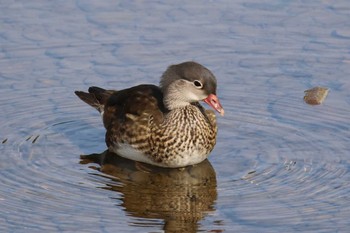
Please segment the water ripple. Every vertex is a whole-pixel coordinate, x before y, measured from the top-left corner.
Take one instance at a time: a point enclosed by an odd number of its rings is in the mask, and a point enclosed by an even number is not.
[[[349,99],[348,8],[346,1],[330,4],[327,0],[321,3],[288,1],[258,3],[253,1],[208,1],[200,6],[194,2],[127,2],[118,4],[96,1],[56,2],[52,1],[33,3],[11,1],[0,6],[2,27],[0,57],[0,108],[2,113],[0,117],[0,183],[0,232],[138,232],[142,231],[215,232],[346,232],[349,228],[350,159],[350,136]],[[122,159],[106,152],[98,153],[105,150],[104,131],[99,114],[73,95],[75,89],[86,89],[91,85],[119,89],[142,83],[157,83],[163,69],[170,64],[193,59],[208,66],[218,78],[218,94],[227,115],[218,118],[219,132],[217,144],[208,161],[198,165],[179,170],[160,169]],[[321,106],[309,106],[303,102],[303,91],[317,85],[328,87],[331,91]],[[81,160],[80,154],[90,154]]]

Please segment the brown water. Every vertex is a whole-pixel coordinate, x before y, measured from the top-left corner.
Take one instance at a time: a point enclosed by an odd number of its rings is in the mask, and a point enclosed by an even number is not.
[[[171,2],[150,1],[146,2],[80,1],[29,2],[7,0],[0,7],[0,143],[0,232],[237,232],[345,232],[349,229],[350,157],[350,39],[349,29],[350,7],[347,1],[241,1]],[[202,63],[213,71],[219,82],[218,94],[225,109],[225,117],[218,116],[219,128],[218,142],[208,161],[185,169],[161,169],[125,160],[105,153],[104,130],[98,113],[74,96],[74,90],[84,90],[93,85],[109,88],[121,89],[142,83],[157,83],[161,74],[168,65],[192,59]],[[325,86],[331,90],[323,105],[311,106],[303,102],[304,91],[314,86]],[[82,160],[79,155],[89,155]]]

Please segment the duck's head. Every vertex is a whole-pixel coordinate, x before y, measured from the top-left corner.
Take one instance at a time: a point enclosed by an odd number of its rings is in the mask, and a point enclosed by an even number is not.
[[[222,115],[224,115],[224,111],[216,95],[217,82],[215,77],[212,72],[203,66],[193,61],[189,61],[175,65],[170,65],[161,78],[160,85],[164,95],[164,105],[170,110],[180,107],[182,107],[195,102],[201,101],[205,102]]]

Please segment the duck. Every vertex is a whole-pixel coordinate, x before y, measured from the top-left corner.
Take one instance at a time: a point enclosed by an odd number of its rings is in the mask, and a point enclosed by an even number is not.
[[[145,163],[160,167],[171,168],[179,168],[197,164],[205,160],[213,149],[216,143],[218,129],[214,110],[223,116],[224,110],[216,94],[217,84],[217,79],[209,69],[194,61],[188,61],[178,64],[170,65],[161,76],[159,86],[151,84],[143,84],[120,90],[109,90],[94,86],[88,88],[88,92],[74,91],[80,99],[100,112],[104,126],[106,130],[105,141],[109,151],[122,157],[139,162]],[[204,108],[199,101],[207,103],[213,110]]]

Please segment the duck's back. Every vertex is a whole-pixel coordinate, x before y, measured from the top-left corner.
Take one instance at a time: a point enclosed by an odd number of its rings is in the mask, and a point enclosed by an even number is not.
[[[157,122],[162,121],[163,117],[163,114],[167,111],[164,106],[163,101],[163,95],[159,87],[152,85],[141,85],[119,91],[112,92],[110,96],[106,101],[104,105],[103,121],[106,128],[110,127],[109,125],[115,121],[120,122],[124,124],[129,119],[139,118],[140,116],[149,115],[153,115],[153,116]]]

